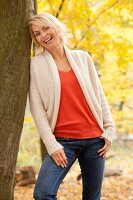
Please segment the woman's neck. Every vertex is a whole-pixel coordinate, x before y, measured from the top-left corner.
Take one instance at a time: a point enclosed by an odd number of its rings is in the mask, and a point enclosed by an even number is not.
[[[50,52],[52,55],[53,59],[57,61],[63,59],[65,56],[64,46],[62,45],[60,46],[59,46],[55,48],[53,48]]]

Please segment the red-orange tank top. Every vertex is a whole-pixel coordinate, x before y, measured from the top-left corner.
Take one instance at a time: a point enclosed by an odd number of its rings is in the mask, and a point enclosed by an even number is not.
[[[63,72],[65,71],[58,70],[60,78],[61,86],[61,97],[60,102],[59,111],[55,128],[54,133],[55,137],[72,138],[80,139],[87,138],[99,137],[102,133],[102,131],[97,123],[97,122],[93,115],[85,98],[81,88],[77,79],[72,69],[72,68],[67,72]]]

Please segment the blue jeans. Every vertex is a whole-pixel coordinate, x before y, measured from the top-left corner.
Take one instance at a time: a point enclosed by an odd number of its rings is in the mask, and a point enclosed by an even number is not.
[[[82,176],[83,191],[82,194],[82,200],[100,200],[103,175],[105,160],[104,158],[99,156],[98,151],[98,150],[104,146],[104,140],[98,137],[94,138],[88,139],[77,139],[61,138],[57,138],[57,141],[61,143],[63,145],[64,149],[68,162],[68,163],[66,168],[60,168],[62,167],[56,165],[52,158],[47,154],[46,155],[40,170],[34,191],[34,199],[37,200],[57,200],[57,192],[60,185],[62,181],[77,158],[79,162],[81,170]]]

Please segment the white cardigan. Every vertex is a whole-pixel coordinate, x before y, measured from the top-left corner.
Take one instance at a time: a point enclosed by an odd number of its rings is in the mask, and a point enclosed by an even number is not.
[[[57,67],[51,54],[46,50],[44,52],[36,56],[31,59],[30,70],[30,81],[29,98],[30,108],[32,115],[41,137],[50,156],[54,152],[62,148],[62,145],[58,142],[53,134],[54,129],[56,124],[58,114],[60,99],[60,95],[61,89],[60,80]],[[65,53],[70,64],[78,80],[84,95],[95,118],[99,126],[103,131],[102,136],[112,142],[115,135],[115,128],[110,111],[109,107],[101,86],[100,81],[93,63],[92,59],[88,53],[80,50],[71,50],[67,48],[69,47],[64,46]]]

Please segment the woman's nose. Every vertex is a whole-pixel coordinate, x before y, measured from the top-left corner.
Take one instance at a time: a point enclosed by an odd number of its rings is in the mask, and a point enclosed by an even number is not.
[[[43,32],[42,33],[42,38],[44,38],[45,39],[47,35],[47,33]]]

